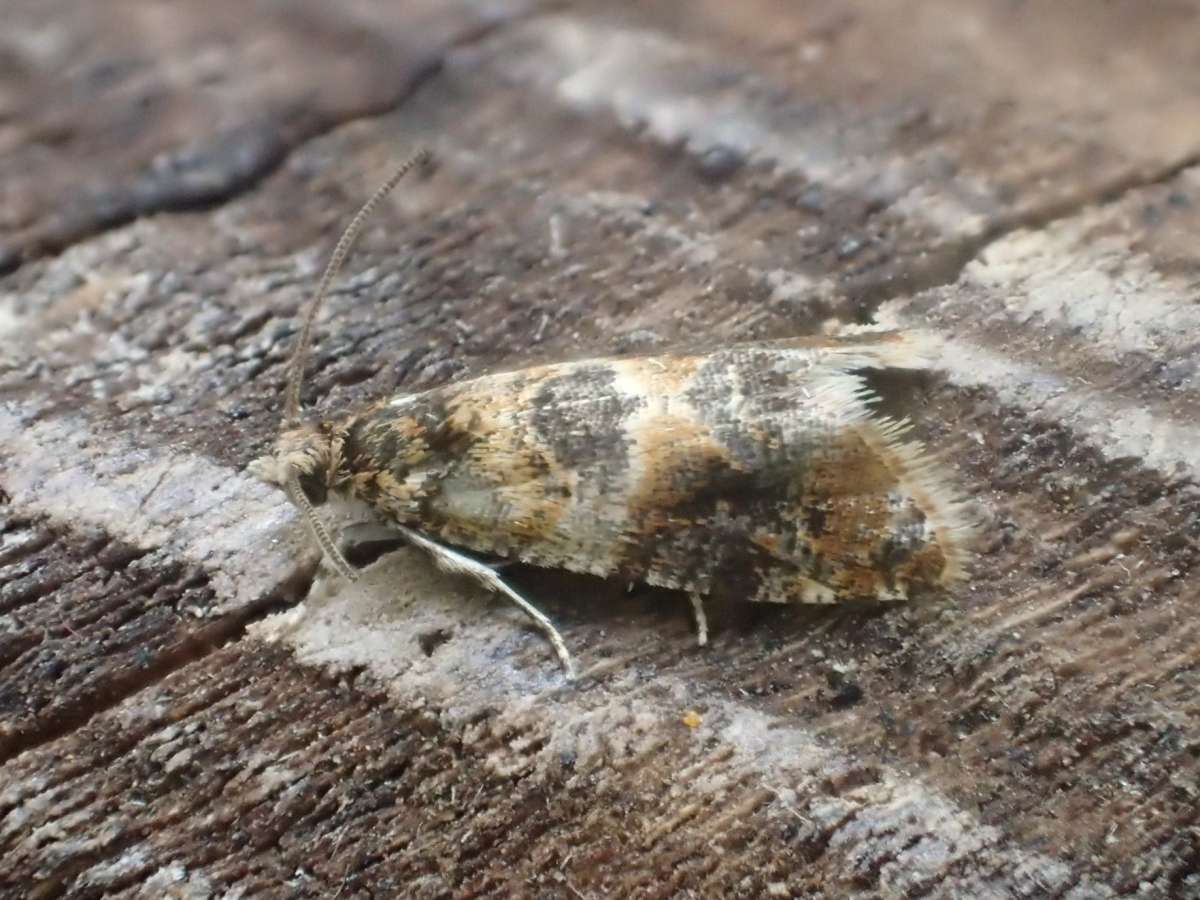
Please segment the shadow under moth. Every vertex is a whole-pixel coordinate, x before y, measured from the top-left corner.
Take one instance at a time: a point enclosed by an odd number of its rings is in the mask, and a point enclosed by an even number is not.
[[[756,602],[832,604],[848,600],[897,601],[944,589],[963,576],[970,530],[962,505],[919,446],[905,438],[907,423],[874,413],[862,370],[924,367],[930,364],[919,335],[890,331],[867,331],[739,344],[707,352],[587,360],[526,368],[382,399],[343,419],[310,423],[301,418],[300,391],[316,314],[370,212],[407,172],[429,160],[424,150],[406,161],[362,208],[339,240],[308,311],[290,367],[283,426],[274,453],[251,464],[257,476],[286,490],[329,562],[347,580],[357,576],[316,511],[327,502],[351,503],[379,526],[427,551],[441,568],[470,576],[519,605],[549,638],[568,677],[575,675],[570,653],[552,622],[501,578],[496,566],[469,553],[687,591],[691,598],[701,645],[708,639],[703,598],[717,596]]]

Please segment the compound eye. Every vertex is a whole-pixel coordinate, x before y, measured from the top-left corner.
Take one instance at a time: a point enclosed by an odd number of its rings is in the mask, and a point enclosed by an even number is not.
[[[324,481],[315,474],[308,474],[299,476],[299,486],[310,503],[314,506],[319,506],[325,503],[327,496],[327,490]]]

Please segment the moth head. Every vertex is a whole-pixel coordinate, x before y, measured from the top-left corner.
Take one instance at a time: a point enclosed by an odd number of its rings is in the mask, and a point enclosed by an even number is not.
[[[285,430],[280,434],[273,453],[255,460],[251,465],[251,473],[266,482],[288,490],[297,489],[312,507],[322,506],[332,493],[346,493],[350,480],[350,471],[343,451],[346,433],[345,429],[327,421],[315,425],[305,424]]]
[[[333,282],[370,213],[410,170],[429,161],[431,155],[423,148],[407,159],[361,208],[342,234],[325,269],[313,300],[307,311],[291,362],[287,385],[283,423],[274,453],[253,462],[250,470],[262,480],[282,487],[302,513],[313,536],[327,558],[343,576],[352,581],[358,576],[338,549],[316,511],[327,499],[330,491],[341,492],[349,485],[349,474],[344,455],[345,429],[329,423],[305,424],[301,421],[300,397],[313,324]]]
[[[316,542],[333,565],[347,579],[353,581],[358,577],[337,547],[317,512],[317,508],[325,503],[331,492],[343,492],[349,484],[349,472],[343,452],[345,430],[328,423],[322,423],[315,426],[306,424],[284,429],[278,438],[274,452],[251,463],[249,471],[260,480],[283,488],[290,500],[301,512]]]

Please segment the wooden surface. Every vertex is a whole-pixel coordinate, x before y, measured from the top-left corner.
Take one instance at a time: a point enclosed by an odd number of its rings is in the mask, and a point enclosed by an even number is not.
[[[1200,371],[1200,3],[1126,0],[824,0],[630,4],[225,2],[6,0],[0,44],[0,657],[0,888],[4,896],[137,897],[1199,896]],[[526,568],[511,575],[560,625],[585,675],[566,686],[547,646],[514,610],[403,551],[382,559],[353,590],[321,576],[293,511],[243,469],[272,442],[295,319],[342,224],[391,167],[420,142],[436,151],[437,171],[405,185],[377,216],[323,318],[306,401],[330,415],[379,395],[529,362],[816,331],[830,320],[931,328],[942,338],[941,373],[907,386],[920,432],[987,522],[975,576],[948,608],[876,611],[734,608],[715,610],[713,646],[695,648],[684,597]]]

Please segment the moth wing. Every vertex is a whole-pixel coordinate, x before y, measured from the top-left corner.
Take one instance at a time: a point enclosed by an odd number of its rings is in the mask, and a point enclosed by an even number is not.
[[[735,347],[709,354],[587,361],[530,369],[466,382],[434,392],[447,443],[458,449],[437,461],[437,492],[423,505],[424,524],[449,543],[547,566],[754,600],[827,603],[846,597],[901,599],[912,588],[947,584],[962,572],[966,526],[958,503],[941,486],[941,476],[916,445],[904,441],[902,425],[870,415],[868,390],[853,370],[884,366],[917,367],[928,362],[908,336],[886,334],[773,342]]]

